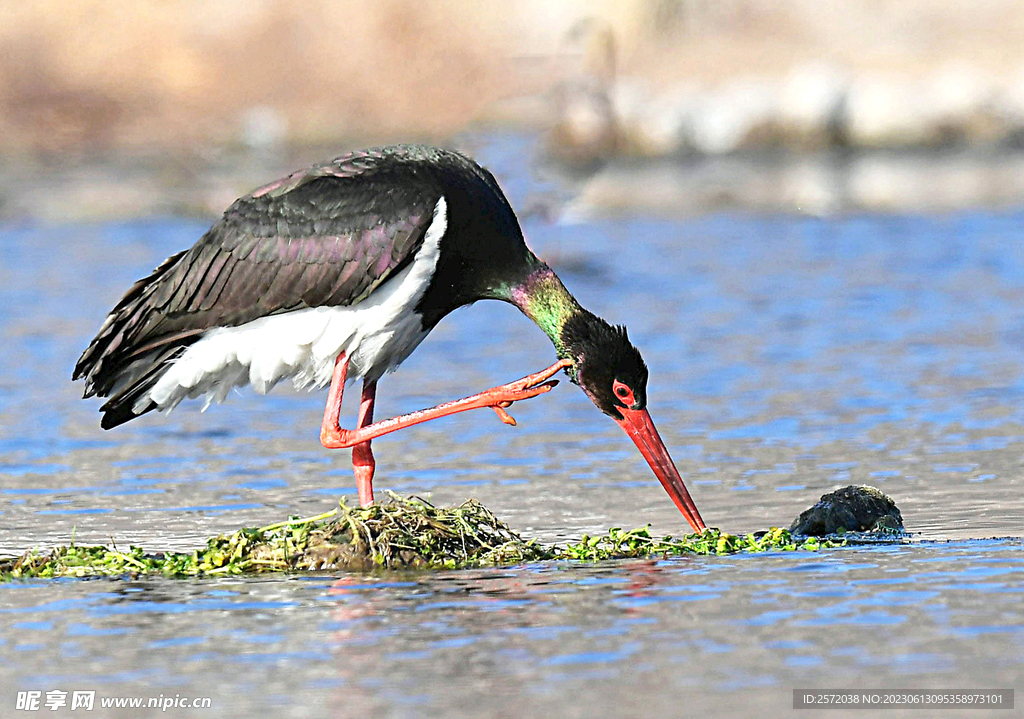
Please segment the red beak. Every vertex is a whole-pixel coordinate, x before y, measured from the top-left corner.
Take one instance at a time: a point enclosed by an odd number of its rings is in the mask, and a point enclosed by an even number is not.
[[[706,527],[649,414],[646,410],[634,410],[619,407],[624,419],[616,421],[632,439],[678,508],[685,517],[695,532],[702,532]]]

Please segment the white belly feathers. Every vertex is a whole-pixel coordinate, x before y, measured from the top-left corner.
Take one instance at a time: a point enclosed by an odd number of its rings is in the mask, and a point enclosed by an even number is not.
[[[151,389],[135,403],[136,412],[153,402],[162,410],[170,410],[183,399],[205,396],[207,407],[212,401],[222,402],[233,387],[249,384],[259,393],[265,393],[281,380],[290,377],[297,388],[325,386],[329,383],[337,356],[344,351],[349,359],[349,378],[363,377],[373,381],[399,365],[425,337],[420,315],[413,311],[428,286],[436,268],[442,238],[447,226],[446,200],[442,196],[433,210],[433,219],[412,262],[357,305],[346,307],[322,307],[299,310],[261,318],[240,326],[210,330],[179,357]]]

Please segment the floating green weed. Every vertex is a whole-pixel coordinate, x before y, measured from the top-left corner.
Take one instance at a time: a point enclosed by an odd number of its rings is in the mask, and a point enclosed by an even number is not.
[[[767,531],[743,535],[732,535],[716,529],[707,529],[702,533],[690,534],[680,538],[651,536],[650,525],[627,531],[617,528],[610,529],[607,534],[593,537],[584,535],[579,543],[570,544],[563,548],[555,548],[559,558],[592,561],[619,558],[685,555],[717,555],[744,552],[789,551],[816,551],[820,549],[842,546],[843,542],[813,537],[796,539],[787,529],[773,528]]]
[[[678,538],[651,536],[649,526],[627,531],[614,527],[605,535],[581,538],[580,542],[561,546],[544,546],[532,540],[524,540],[474,499],[452,508],[439,508],[420,498],[401,498],[391,493],[388,501],[365,508],[349,507],[342,501],[337,509],[311,518],[293,518],[260,528],[247,528],[209,539],[204,547],[189,553],[148,553],[134,545],[126,551],[102,546],[81,547],[74,544],[44,552],[30,552],[18,558],[0,558],[0,578],[109,576],[152,574],[173,577],[209,576],[307,570],[395,568],[447,568],[506,565],[545,560],[596,561],[606,559],[774,551],[815,550],[843,544],[814,538],[795,540],[788,530],[776,528],[761,533],[735,536],[712,529]]]

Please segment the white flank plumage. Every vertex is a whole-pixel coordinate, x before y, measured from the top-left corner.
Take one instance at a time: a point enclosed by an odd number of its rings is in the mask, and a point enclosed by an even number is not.
[[[403,362],[425,337],[420,316],[413,311],[429,284],[437,264],[441,240],[447,228],[447,203],[442,196],[433,210],[433,218],[414,261],[357,305],[346,307],[322,307],[299,310],[261,318],[240,326],[210,330],[175,361],[148,393],[136,400],[135,411],[141,411],[151,401],[167,412],[184,399],[206,396],[206,404],[223,401],[233,387],[249,384],[259,393],[265,393],[281,380],[290,377],[297,388],[326,386],[330,381],[337,356],[344,351],[349,358],[348,377],[374,380]]]

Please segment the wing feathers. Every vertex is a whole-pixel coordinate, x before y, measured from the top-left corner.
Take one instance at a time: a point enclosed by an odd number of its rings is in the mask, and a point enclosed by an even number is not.
[[[351,305],[361,301],[411,259],[422,243],[442,186],[427,173],[413,171],[408,164],[381,166],[381,157],[370,154],[348,157],[286,177],[236,201],[194,247],[165,260],[152,274],[134,284],[113,310],[75,367],[74,378],[86,378],[85,396],[113,396],[105,406],[104,427],[126,421],[147,408],[133,406],[179,351],[212,327],[240,325],[266,315],[306,307]]]

